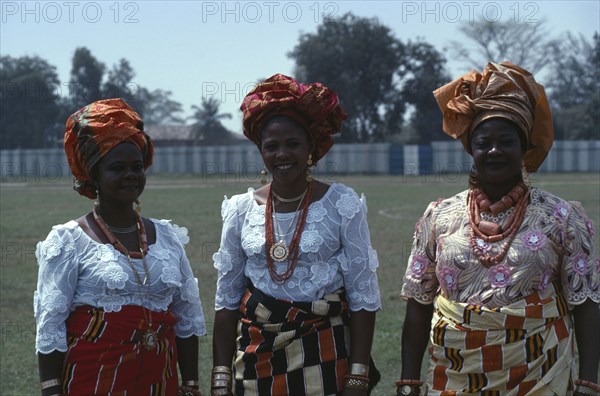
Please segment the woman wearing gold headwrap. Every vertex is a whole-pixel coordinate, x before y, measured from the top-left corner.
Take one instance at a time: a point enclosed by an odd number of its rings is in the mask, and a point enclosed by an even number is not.
[[[489,63],[481,74],[473,71],[435,91],[434,95],[443,114],[443,130],[454,138],[459,138],[474,161],[469,189],[453,197],[431,203],[417,224],[413,246],[401,293],[408,301],[402,339],[402,377],[397,383],[399,395],[418,395],[427,389],[427,395],[570,395],[590,395],[598,393],[597,377],[600,342],[599,336],[600,263],[594,256],[592,242],[593,226],[579,202],[569,202],[528,184],[527,172],[536,171],[551,147],[553,136],[550,109],[543,89],[526,70],[507,62],[499,64]],[[422,360],[430,331],[432,347],[427,386],[419,381]],[[579,349],[579,374],[575,376],[574,349],[575,338]]]
[[[223,229],[220,250],[213,256],[218,273],[213,349],[212,395],[366,395],[378,379],[378,372],[369,362],[376,312],[381,307],[376,270],[378,265],[377,256],[371,245],[366,216],[366,202],[350,188],[338,183],[330,185],[312,179],[312,166],[327,153],[333,143],[331,135],[338,132],[346,115],[340,106],[336,94],[321,84],[301,84],[289,77],[278,74],[257,85],[243,100],[244,134],[257,145],[266,167],[272,173],[272,183],[225,200],[222,207]]]
[[[68,161],[75,180],[75,191],[97,201],[93,211],[77,219],[54,227],[46,239],[38,244],[36,254],[39,265],[38,283],[34,298],[34,308],[37,325],[36,347],[43,396],[64,394],[77,395],[133,394],[138,395],[198,395],[198,336],[205,335],[205,326],[198,288],[183,246],[188,241],[187,230],[164,220],[142,218],[133,207],[145,188],[145,171],[152,163],[153,145],[138,114],[121,99],[108,99],[92,103],[72,115],[67,121],[64,145]],[[178,387],[177,362],[184,382]]]

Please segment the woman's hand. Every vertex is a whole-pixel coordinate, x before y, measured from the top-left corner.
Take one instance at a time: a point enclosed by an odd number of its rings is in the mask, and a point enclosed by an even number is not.
[[[598,327],[600,327],[600,312],[599,305],[590,299],[588,299],[581,304],[574,307],[573,311],[575,332],[575,336],[577,343],[579,359],[579,378],[577,379],[593,384],[598,384],[598,372],[600,357],[600,339],[598,336]],[[573,393],[577,395],[578,391]],[[579,394],[584,395],[580,391]]]
[[[371,354],[371,349],[375,325],[376,313],[364,310],[356,311],[350,313],[350,346],[351,356],[349,360],[348,375],[345,379],[345,386],[342,395],[347,396],[364,396],[368,394],[368,389],[361,389],[362,387],[367,388],[368,382],[363,382],[360,377],[364,376],[365,381],[367,378],[367,373],[352,373],[353,362],[359,364],[368,368]],[[358,378],[350,379],[348,376],[352,377],[353,374],[358,376]],[[352,384],[348,383],[350,380]]]
[[[186,386],[186,381],[193,381],[197,385],[198,375],[198,337],[193,334],[192,336],[185,338],[176,337],[176,343],[178,354],[178,359],[179,369],[183,383],[180,389],[183,387],[193,389],[198,386]],[[184,393],[185,396],[189,396],[188,395]],[[179,394],[181,394],[180,390]]]
[[[413,299],[409,299],[407,303],[407,308],[403,327],[402,338],[402,363],[401,378],[413,378],[418,379],[420,376],[422,360],[429,340],[429,335],[431,327],[431,322],[433,314],[433,305],[427,305],[421,304]]]
[[[61,381],[65,355],[64,352],[55,351],[49,354],[38,353],[38,361],[40,380],[44,389],[41,391],[42,396],[47,396],[61,394],[62,386],[61,384],[57,385],[51,385],[56,381]]]

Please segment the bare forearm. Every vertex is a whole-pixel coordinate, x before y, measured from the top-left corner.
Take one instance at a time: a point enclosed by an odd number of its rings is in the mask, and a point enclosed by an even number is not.
[[[185,381],[198,381],[198,337],[194,335],[187,338],[182,338],[176,337],[176,341],[178,356],[178,362],[182,380]]]
[[[47,354],[38,353],[38,362],[40,382],[56,379],[61,380],[64,364],[65,353],[57,351]],[[42,395],[44,396],[57,394],[61,392],[61,386],[57,385],[46,389],[42,391]]]
[[[402,340],[402,364],[401,377],[407,379],[420,379],[421,364],[429,339],[429,334],[433,312],[433,305],[424,305],[419,303],[413,299],[409,299],[407,305],[407,309],[403,327]]]
[[[237,311],[223,309],[215,312],[213,342],[213,366],[224,366],[231,367],[236,345],[237,329],[239,317],[239,312]]]
[[[368,365],[371,353],[372,343],[374,332],[376,313],[363,310],[350,313],[350,334],[351,350],[350,363],[360,363]]]
[[[600,327],[600,312],[598,304],[588,299],[580,305],[576,306],[573,310],[575,330],[575,335],[577,343],[579,356],[579,378],[588,381],[598,384],[598,371],[600,355],[600,338],[597,331]]]

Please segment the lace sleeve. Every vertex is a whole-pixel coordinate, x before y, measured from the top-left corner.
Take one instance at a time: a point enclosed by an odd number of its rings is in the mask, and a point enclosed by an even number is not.
[[[413,242],[406,272],[404,277],[401,295],[405,299],[413,298],[420,303],[425,304],[431,304],[439,285],[435,271],[435,263],[436,241],[433,228],[435,223],[433,219],[435,208],[439,202],[432,202],[421,217],[416,224]]]
[[[176,251],[175,257],[179,258],[179,266],[181,274],[181,287],[175,291],[170,309],[177,318],[177,323],[175,326],[175,335],[181,338],[186,338],[193,335],[200,336],[206,335],[206,326],[200,298],[198,282],[194,275],[183,245],[189,241],[187,234],[187,229],[170,223],[169,225],[175,237],[172,248]]]
[[[367,208],[364,194],[360,200],[354,190],[348,189],[348,191],[342,194],[336,204],[337,208],[342,220],[340,233],[342,252],[340,256],[341,267],[344,280],[344,286],[346,291],[350,309],[354,311],[362,310],[375,311],[381,308],[380,293],[376,271],[379,265],[376,251],[372,248],[367,220]]]
[[[215,310],[227,309],[234,310],[238,309],[245,290],[247,286],[244,274],[244,265],[246,261],[246,257],[241,244],[241,223],[243,216],[238,209],[238,201],[235,196],[230,200],[225,197],[222,206],[222,215],[223,223],[220,247],[218,251],[213,255],[214,266],[218,272],[215,301]]]
[[[34,294],[34,314],[36,321],[36,352],[47,354],[56,351],[66,352],[67,348],[66,331],[66,320],[70,312],[71,305],[78,281],[78,268],[72,230],[63,226],[55,226],[44,241],[37,244],[36,251],[36,256],[39,267],[37,288]]]
[[[595,232],[594,226],[579,202],[570,202],[571,209],[567,219],[563,239],[564,248],[563,255],[563,261],[561,270],[563,288],[567,302],[571,305],[577,305],[583,303],[588,297],[596,303],[600,302],[600,260],[594,256],[593,236]]]

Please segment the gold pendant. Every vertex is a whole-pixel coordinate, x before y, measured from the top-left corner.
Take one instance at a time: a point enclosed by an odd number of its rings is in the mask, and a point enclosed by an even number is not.
[[[142,337],[142,342],[144,346],[147,350],[153,350],[155,347],[157,343],[157,335],[155,331],[152,329],[150,327]]]
[[[271,246],[270,251],[270,256],[274,261],[281,262],[287,259],[288,257],[289,251],[288,253],[288,248],[284,241],[280,241],[280,242],[275,243]]]

